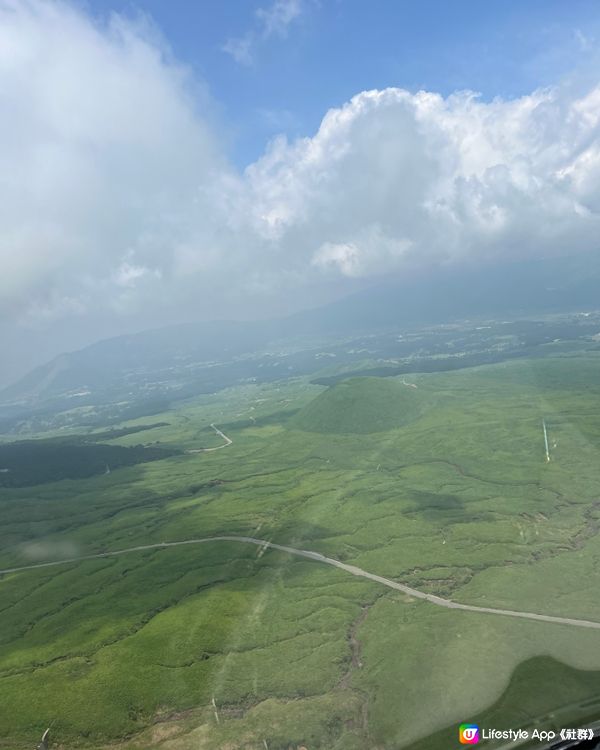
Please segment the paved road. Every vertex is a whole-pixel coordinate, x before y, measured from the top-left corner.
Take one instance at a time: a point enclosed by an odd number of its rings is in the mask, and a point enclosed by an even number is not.
[[[216,536],[206,538],[142,545],[125,549],[18,567],[0,570],[0,575],[94,559],[116,556],[140,551],[220,541],[235,542],[252,544],[265,549],[275,549],[286,553],[333,566],[356,576],[368,579],[392,589],[402,592],[412,597],[425,600],[434,605],[450,609],[512,617],[578,627],[600,629],[600,622],[520,611],[478,606],[459,603],[430,594],[425,593],[390,579],[374,574],[352,565],[325,556],[317,552],[302,550],[251,537],[241,536]]]

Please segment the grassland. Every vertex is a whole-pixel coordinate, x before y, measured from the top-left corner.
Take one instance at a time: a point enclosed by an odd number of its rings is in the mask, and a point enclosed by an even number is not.
[[[289,426],[300,430],[330,434],[364,434],[389,431],[408,424],[418,418],[423,405],[423,399],[418,389],[395,378],[353,377],[337,383],[327,389],[308,404],[290,421]]]
[[[223,442],[209,427],[214,421],[234,442],[225,449],[124,467],[107,475],[1,490],[0,568],[150,543],[227,534],[249,535],[320,552],[421,589],[467,603],[600,620],[600,601],[595,594],[600,562],[600,357],[576,352],[566,356],[514,361],[454,372],[410,375],[411,388],[398,379],[363,378],[326,389],[301,379],[231,389],[125,425],[161,424],[145,431],[102,437],[111,446],[158,445],[179,451],[215,446]],[[168,548],[6,575],[0,581],[0,748],[28,748],[49,722],[62,748],[243,748],[448,748],[457,723],[470,719],[519,725],[568,704],[594,701],[600,697],[600,632],[458,611],[446,611],[320,564],[238,544],[213,542],[199,547]],[[545,462],[541,418],[548,424],[552,461]]]

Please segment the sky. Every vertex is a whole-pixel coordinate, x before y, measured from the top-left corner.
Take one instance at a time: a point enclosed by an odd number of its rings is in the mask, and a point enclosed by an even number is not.
[[[479,1],[236,0],[192,2],[155,0],[0,0],[0,346],[5,355],[0,371],[0,385],[50,357],[107,336],[181,321],[274,316],[313,306],[414,269],[596,251],[600,202],[600,94],[599,65],[600,11],[597,2]]]

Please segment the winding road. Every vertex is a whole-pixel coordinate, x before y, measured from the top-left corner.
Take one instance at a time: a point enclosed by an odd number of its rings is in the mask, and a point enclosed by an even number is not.
[[[578,627],[600,629],[600,622],[520,611],[478,606],[459,603],[430,594],[425,593],[395,581],[369,572],[362,569],[325,556],[317,552],[298,549],[251,537],[241,536],[215,536],[206,538],[142,545],[124,549],[17,567],[0,570],[1,575],[95,559],[122,555],[141,551],[188,545],[194,545],[220,541],[252,544],[260,547],[264,550],[272,549],[333,566],[353,575],[370,580],[418,599],[425,600],[432,604],[449,609],[485,614],[490,614]]]
[[[234,441],[227,436],[213,423],[211,423],[210,426],[225,442],[221,445],[215,447],[209,448],[193,449],[185,451],[188,454],[195,454],[215,451],[226,447],[232,444]]]

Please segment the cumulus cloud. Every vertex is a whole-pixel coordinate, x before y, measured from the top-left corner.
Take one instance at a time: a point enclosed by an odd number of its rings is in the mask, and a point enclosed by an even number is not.
[[[595,248],[600,204],[600,153],[599,148],[600,88],[596,87],[579,96],[564,88],[541,90],[513,101],[482,102],[470,91],[445,98],[427,91],[414,94],[398,89],[362,92],[343,107],[327,113],[316,136],[288,144],[283,138],[273,143],[266,155],[246,170],[256,231],[268,239],[286,244],[300,238],[302,246],[312,249],[311,266],[349,276],[382,274],[420,260],[445,262],[464,258],[542,256],[566,250]]]
[[[281,135],[268,145],[263,156],[241,172],[233,168],[218,137],[210,100],[200,83],[177,62],[155,31],[115,16],[101,25],[68,4],[35,0],[0,0],[0,314],[2,324],[32,324],[62,318],[90,321],[113,315],[117,321],[139,314],[148,325],[189,316],[226,317],[286,310],[292,296],[299,307],[319,284],[341,290],[358,281],[401,272],[408,267],[494,258],[537,257],[596,248],[600,213],[600,83],[582,90],[566,84],[510,100],[483,101],[470,91],[445,98],[433,92],[410,92],[395,88],[360,92],[342,107],[327,112],[316,134],[290,142]],[[291,22],[290,13],[260,18],[273,35]]]

